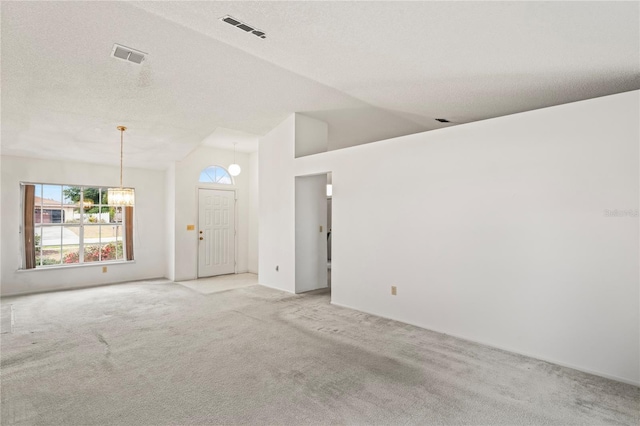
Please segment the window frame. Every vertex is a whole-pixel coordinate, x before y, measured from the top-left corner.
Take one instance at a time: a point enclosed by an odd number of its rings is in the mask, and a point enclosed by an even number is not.
[[[229,172],[226,167],[217,164],[213,164],[207,166],[200,170],[198,177],[198,184],[215,185],[220,185],[224,187],[231,187],[235,186],[235,181],[233,176]],[[223,170],[226,175],[229,179],[229,183],[225,183],[217,181],[218,182],[210,181],[202,181],[200,178],[204,172],[212,168],[217,168]]]
[[[20,206],[22,211],[20,228],[22,261],[20,270],[28,271],[110,264],[135,262],[134,254],[133,219],[135,209],[126,207],[103,204],[103,196],[110,187],[97,185],[80,185],[60,183],[28,182],[21,181],[20,186],[21,201]],[[99,193],[99,202],[92,206],[98,208],[97,216],[104,214],[103,208],[115,208],[114,217],[119,214],[121,219],[119,221],[100,223],[89,223],[88,214],[84,212],[85,193],[86,189],[97,189]],[[43,230],[48,227],[60,227],[59,249],[60,253],[60,262],[55,264],[43,265],[42,244],[42,238]],[[31,220],[33,221],[32,249],[35,256],[35,263],[33,267],[29,267],[26,235],[25,192],[28,185],[34,186],[33,212]],[[57,205],[45,206],[45,199],[44,190],[46,186],[60,187],[60,222],[44,222],[42,212],[39,217],[40,221],[36,223],[36,211],[57,210]],[[80,217],[79,222],[68,222],[66,217],[64,190],[68,188],[80,188],[80,197],[73,208],[73,218],[77,213]],[[78,227],[78,244],[65,244],[64,237],[64,228]],[[77,247],[78,258],[77,262],[64,263],[64,245]],[[115,241],[103,241],[101,226],[115,226]],[[116,259],[102,259],[104,248],[110,243],[114,243],[116,248]],[[85,231],[91,228],[98,228],[98,242],[86,242]],[[84,258],[88,247],[98,247],[98,260],[88,261]],[[127,248],[130,244],[131,250],[131,258],[129,259]],[[41,235],[38,245],[35,240],[37,235]],[[130,224],[131,232],[127,233],[127,224]],[[127,220],[127,210],[132,218]],[[36,203],[36,198],[40,198],[40,202]],[[40,191],[35,190],[40,186]],[[118,248],[119,242],[122,249]],[[127,239],[131,240],[129,245]]]

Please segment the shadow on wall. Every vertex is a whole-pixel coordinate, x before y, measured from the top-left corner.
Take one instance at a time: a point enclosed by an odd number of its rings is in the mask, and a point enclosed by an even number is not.
[[[341,109],[314,111],[306,111],[299,113],[327,123],[329,128],[328,141],[328,150],[330,151],[363,144],[375,142],[387,139],[427,131],[439,126],[430,127],[424,124],[419,124],[414,121],[390,111],[374,107]]]

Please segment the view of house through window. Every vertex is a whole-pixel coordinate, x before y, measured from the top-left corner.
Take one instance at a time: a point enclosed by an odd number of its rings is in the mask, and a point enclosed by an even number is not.
[[[45,184],[24,184],[24,222],[26,269],[44,267],[54,265],[68,265],[84,263],[133,260],[133,246],[126,243],[127,239],[132,239],[132,230],[125,227],[132,228],[134,222],[126,220],[125,216],[133,212],[132,208],[109,205],[106,187],[95,187]]]

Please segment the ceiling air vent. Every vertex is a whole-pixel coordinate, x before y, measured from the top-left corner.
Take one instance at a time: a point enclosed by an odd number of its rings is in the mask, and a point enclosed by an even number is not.
[[[241,22],[234,19],[229,16],[225,16],[227,17],[222,18],[223,21],[228,23],[234,26],[240,25],[241,23]]]
[[[237,25],[237,28],[241,29],[247,32],[253,31],[255,29],[245,24],[239,24],[241,25]]]
[[[141,64],[145,59],[147,53],[118,44],[114,44],[111,54],[112,57],[131,62],[138,64]]]
[[[262,39],[266,39],[266,33],[262,31],[255,28],[255,27],[248,24],[244,23],[237,19],[227,15],[220,19],[220,20],[229,24],[248,33],[250,33]]]

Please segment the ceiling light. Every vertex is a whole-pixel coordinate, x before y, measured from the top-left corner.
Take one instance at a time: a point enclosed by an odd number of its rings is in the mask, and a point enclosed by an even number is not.
[[[248,33],[250,33],[262,39],[266,39],[266,33],[263,31],[257,29],[253,26],[242,22],[239,20],[228,15],[227,15],[219,19],[229,24]]]
[[[234,162],[228,168],[229,174],[232,176],[238,176],[241,172],[241,168],[236,162],[235,157],[236,143],[234,143]]]
[[[112,49],[111,56],[125,61],[132,62],[137,64],[141,64],[145,59],[147,53],[118,44],[114,44]]]
[[[237,164],[234,163],[229,166],[229,169],[228,169],[231,176],[238,176],[241,172],[241,167]]]
[[[108,204],[118,206],[133,206],[135,194],[133,188],[123,188],[122,178],[123,172],[123,133],[127,128],[124,126],[118,126],[117,129],[121,132],[120,145],[120,188],[109,188],[107,194]]]

